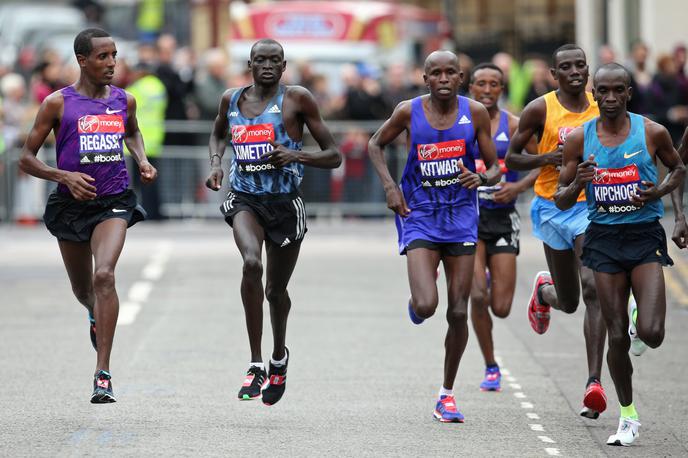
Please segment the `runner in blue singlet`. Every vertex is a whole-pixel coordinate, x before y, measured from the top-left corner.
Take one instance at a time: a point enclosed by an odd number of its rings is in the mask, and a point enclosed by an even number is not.
[[[477,190],[478,185],[495,185],[500,175],[494,145],[491,140],[489,114],[480,103],[456,95],[463,76],[456,55],[447,51],[435,51],[425,60],[424,79],[431,94],[400,103],[392,115],[369,141],[369,154],[386,192],[387,206],[395,212],[400,253],[406,255],[411,293],[408,310],[412,322],[419,324],[434,314],[438,304],[438,293],[435,279],[440,260],[444,265],[448,286],[448,330],[445,341],[445,356],[444,379],[433,415],[442,422],[463,422],[463,416],[458,410],[453,392],[458,366],[468,338],[467,319],[467,302],[470,291],[477,238],[478,214]],[[384,158],[383,149],[405,130],[409,147],[408,159],[399,185],[392,179]],[[486,167],[486,173],[475,173],[475,159],[478,149]]]
[[[627,112],[626,105],[631,92],[629,71],[614,62],[603,66],[596,72],[593,83],[593,92],[600,109],[600,117],[587,122],[568,136],[563,152],[563,162],[556,199],[557,206],[564,211],[574,205],[581,190],[585,189],[590,224],[586,230],[582,256],[582,263],[592,269],[603,315],[607,327],[609,347],[607,360],[620,404],[619,430],[606,441],[610,445],[631,445],[638,436],[638,415],[633,403],[632,382],[632,366],[628,351],[639,341],[654,349],[663,341],[666,304],[662,266],[672,265],[667,250],[666,235],[659,221],[663,214],[662,196],[674,190],[685,177],[685,167],[673,146],[669,133],[664,127],[639,115]],[[659,184],[656,164],[658,158],[670,172]],[[631,289],[637,304],[628,308]]]
[[[228,143],[233,151],[229,180],[230,190],[221,208],[226,221],[233,228],[234,239],[243,259],[241,293],[248,330],[251,358],[245,380],[238,394],[240,400],[261,399],[265,405],[272,405],[279,401],[285,391],[289,351],[285,345],[287,320],[291,304],[287,287],[298,257],[301,242],[306,232],[306,213],[299,189],[305,165],[322,168],[337,168],[341,162],[341,156],[329,131],[322,119],[313,95],[301,86],[282,86],[279,81],[286,67],[282,45],[273,40],[264,38],[253,45],[248,63],[254,82],[251,86],[225,91],[210,139],[210,155],[211,173],[205,184],[214,191],[221,189],[223,174],[221,159]],[[270,304],[274,346],[267,373],[263,362],[261,346],[264,297]],[[301,151],[304,124],[322,149],[314,152]],[[262,262],[263,244],[268,258],[264,270]],[[267,282],[263,288],[262,275],[265,269]]]

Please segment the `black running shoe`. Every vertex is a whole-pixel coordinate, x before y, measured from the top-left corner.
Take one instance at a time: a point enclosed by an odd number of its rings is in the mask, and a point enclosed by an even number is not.
[[[250,400],[259,398],[261,395],[261,390],[267,378],[267,374],[264,369],[262,369],[256,366],[250,366],[247,372],[245,380],[238,394],[239,400]]]
[[[96,329],[96,325],[95,320],[89,316],[89,330],[90,338],[93,348],[97,351]]]
[[[289,360],[289,350],[285,347],[287,359],[286,363],[282,366],[274,366],[271,361],[269,365],[269,370],[268,385],[262,392],[262,400],[265,405],[275,405],[282,397],[286,388],[286,381],[287,367]]]
[[[91,399],[91,403],[109,403],[116,402],[112,388],[111,375],[107,371],[101,370],[95,375],[93,384],[94,386],[94,390]]]

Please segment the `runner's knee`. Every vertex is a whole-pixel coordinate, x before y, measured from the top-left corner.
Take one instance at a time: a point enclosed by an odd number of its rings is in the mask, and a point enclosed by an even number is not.
[[[608,328],[608,339],[610,348],[620,349],[623,351],[627,351],[630,346],[630,339],[627,328],[616,325]]]
[[[493,303],[492,311],[495,317],[500,318],[507,318],[510,312],[511,304],[509,303],[495,303],[494,305]]]
[[[427,300],[413,298],[413,305],[414,311],[418,317],[426,319],[434,315],[438,304],[438,300]]]
[[[489,296],[487,290],[482,288],[474,288],[471,294],[471,306],[475,307],[476,311],[483,312],[487,311],[488,302],[489,300]]]
[[[596,305],[599,307],[598,302],[596,286],[595,287],[594,281],[590,280],[582,280],[582,295],[583,301],[586,305],[588,307]]]
[[[637,333],[639,338],[647,345],[652,348],[656,348],[660,346],[663,341],[665,332],[664,331],[664,327],[660,324],[652,324],[648,326],[643,326],[641,325],[637,326]]]
[[[94,293],[93,289],[89,286],[90,287],[76,286],[72,286],[72,291],[78,302],[82,304],[82,305],[93,306],[95,300]]]
[[[467,315],[465,307],[452,307],[447,313],[447,320],[450,326],[455,325],[453,326],[460,325],[465,325],[467,321]]]
[[[261,259],[256,257],[245,257],[243,265],[243,277],[261,278],[263,273],[263,267]]]
[[[100,267],[95,270],[93,280],[94,285],[94,289],[98,292],[109,290],[113,290],[115,285],[115,280],[114,269],[107,267]]]
[[[267,285],[265,292],[266,298],[271,305],[281,305],[285,302],[284,299],[288,297],[286,289],[278,289]]]

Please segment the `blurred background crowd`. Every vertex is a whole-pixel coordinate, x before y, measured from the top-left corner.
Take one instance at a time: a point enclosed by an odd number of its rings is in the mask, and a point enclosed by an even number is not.
[[[503,2],[500,15],[481,10],[492,2],[458,1],[468,7],[460,10],[450,1],[370,2],[272,2],[145,0],[135,2],[79,0],[47,3],[0,2],[0,219],[31,223],[40,219],[49,185],[21,174],[16,167],[16,159],[41,102],[52,92],[75,82],[79,73],[72,49],[73,37],[86,26],[101,26],[114,36],[119,52],[114,84],[132,92],[138,100],[138,117],[148,154],[160,171],[160,181],[155,187],[137,187],[151,219],[215,215],[220,196],[206,190],[203,185],[207,169],[207,141],[221,95],[228,88],[251,84],[246,65],[250,43],[263,36],[273,36],[284,43],[288,66],[282,82],[306,86],[317,99],[324,118],[337,137],[345,160],[342,167],[334,171],[307,170],[302,191],[317,214],[384,215],[384,196],[367,158],[367,140],[400,101],[426,93],[421,62],[427,52],[440,46],[456,49],[466,75],[479,62],[491,61],[504,71],[505,83],[501,106],[517,114],[530,101],[557,87],[549,71],[551,51],[563,43],[576,41],[577,23],[587,13],[576,0],[535,0]],[[623,35],[622,45],[614,44],[614,0],[605,1],[609,32],[601,34],[592,48],[584,46],[592,66],[614,61],[624,64],[632,72],[634,93],[629,110],[652,118],[666,126],[677,143],[688,122],[688,86],[686,45],[678,41],[661,48],[642,39],[642,0],[637,0],[637,33]],[[544,17],[543,24],[536,35],[495,34],[494,18],[516,13]],[[388,154],[391,170],[401,173],[405,160],[404,138]],[[344,14],[353,5],[383,19],[357,23]],[[474,38],[461,21],[479,26],[481,20],[485,23]],[[49,163],[55,156],[49,145],[41,156]],[[281,8],[292,8],[277,19],[269,17]],[[350,39],[356,26],[360,29],[358,43]],[[465,77],[461,93],[467,96],[469,77]],[[390,38],[389,24],[398,26],[394,38]],[[374,29],[374,36],[366,36],[368,24]],[[515,4],[512,13],[503,5]],[[333,40],[323,47],[324,37]]]

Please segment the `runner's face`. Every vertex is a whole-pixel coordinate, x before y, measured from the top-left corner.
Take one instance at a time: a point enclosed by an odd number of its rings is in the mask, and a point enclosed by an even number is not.
[[[105,85],[110,84],[114,76],[114,72],[116,63],[117,50],[114,42],[111,37],[100,37],[90,39],[93,48],[89,56],[78,55],[77,58],[82,71],[93,81],[97,84]]]
[[[456,97],[463,78],[463,73],[460,69],[455,59],[440,56],[427,63],[424,76],[424,80],[432,96],[438,99],[451,99]]]
[[[485,68],[474,73],[472,82],[469,87],[469,91],[474,99],[482,104],[489,109],[496,106],[503,89],[503,79],[501,73],[493,69]]]
[[[558,82],[561,90],[570,94],[578,94],[585,91],[585,87],[588,80],[588,67],[585,56],[582,50],[575,49],[559,52],[556,57],[555,68],[551,70],[554,77]]]
[[[249,69],[251,70],[254,82],[258,84],[269,85],[275,84],[279,82],[286,67],[286,64],[281,47],[275,44],[260,44],[254,48],[253,54],[249,63]]]
[[[627,83],[626,74],[620,70],[601,70],[596,76],[594,81],[593,94],[594,98],[598,104],[601,116],[614,119],[624,114],[625,117],[627,103],[630,98],[631,90]]]

